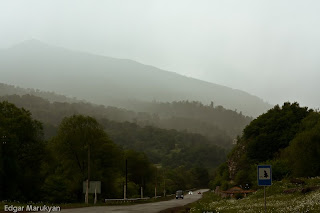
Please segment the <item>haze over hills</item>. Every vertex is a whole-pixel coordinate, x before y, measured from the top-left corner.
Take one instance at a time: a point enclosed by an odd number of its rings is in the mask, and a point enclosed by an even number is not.
[[[117,122],[128,122],[136,124],[142,127],[149,126],[170,130],[174,130],[199,134],[211,140],[216,144],[228,149],[232,147],[232,142],[252,120],[252,117],[245,116],[238,112],[226,109],[221,106],[205,105],[199,102],[191,101],[168,102],[164,103],[158,102],[153,102],[141,106],[141,111],[134,111],[108,106],[98,105],[50,92],[46,92],[32,89],[26,89],[0,83],[0,100],[7,101],[25,109],[30,110],[34,118],[44,123],[45,126],[44,131],[47,139],[55,135],[55,131],[51,131],[53,126],[57,127],[64,117],[76,114],[82,114],[92,116],[98,119],[103,118]]]
[[[129,109],[133,108],[132,101],[135,107],[140,108],[138,103],[154,101],[168,102],[184,100],[198,101],[207,104],[213,101],[214,105],[220,105],[232,110],[236,109],[246,115],[252,116],[256,116],[268,110],[272,106],[259,98],[242,91],[233,89],[223,86],[187,77],[171,72],[165,71],[152,66],[144,65],[134,61],[125,59],[118,59],[69,50],[63,48],[51,46],[35,40],[29,40],[7,49],[0,50],[0,62],[1,82],[29,88],[37,88],[43,90],[52,91],[69,96],[75,97],[99,104],[119,106]]]

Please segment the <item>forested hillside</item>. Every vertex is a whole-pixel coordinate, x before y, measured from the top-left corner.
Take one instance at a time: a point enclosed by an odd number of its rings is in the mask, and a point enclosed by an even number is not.
[[[30,112],[5,101],[0,103],[0,133],[1,137],[0,154],[0,200],[13,200],[21,202],[39,201],[52,203],[83,202],[82,184],[90,176],[90,180],[98,180],[102,182],[100,198],[121,198],[123,194],[123,188],[125,181],[125,162],[128,161],[128,183],[127,194],[129,198],[140,197],[140,188],[144,188],[144,196],[154,196],[154,186],[157,185],[159,195],[166,191],[169,195],[179,189],[187,189],[197,187],[206,186],[209,180],[209,175],[206,168],[192,164],[166,166],[162,165],[155,165],[150,162],[146,154],[125,148],[115,143],[120,137],[109,137],[105,127],[107,120],[100,124],[94,117],[79,115],[65,116],[60,123],[54,136],[48,140],[44,140],[42,123],[34,119]],[[166,140],[178,143],[173,146],[180,149],[183,145],[181,140],[174,141],[174,137],[181,137],[187,148],[192,135],[196,141],[197,135],[180,134],[175,132],[169,133],[164,130],[135,129],[135,132],[142,131],[140,140],[143,144],[143,137],[154,135],[154,140],[163,135],[165,140],[160,139],[153,144],[156,147]],[[219,154],[223,158],[223,149],[212,146],[214,154]],[[215,166],[219,159],[214,159],[211,166]],[[119,133],[122,129],[117,125],[116,129]],[[90,163],[90,175],[87,172]],[[197,143],[202,144],[201,137]],[[178,157],[185,158],[186,154]],[[153,131],[160,131],[156,135]],[[203,155],[200,151],[197,155]],[[90,151],[90,157],[87,156]]]
[[[241,135],[244,128],[253,118],[245,116],[240,112],[228,110],[221,106],[214,106],[214,102],[209,105],[205,105],[199,102],[183,101],[168,103],[155,102],[143,104],[132,102],[132,107],[137,111],[132,111],[115,107],[109,106],[96,105],[70,98],[50,92],[43,92],[39,90],[27,89],[18,88],[10,85],[0,84],[0,96],[7,96],[0,99],[3,100],[8,100],[20,106],[31,110],[34,116],[46,123],[57,125],[65,115],[72,115],[72,113],[79,113],[120,122],[126,121],[136,123],[141,126],[153,126],[165,129],[175,129],[181,131],[186,131],[192,133],[198,133],[208,138],[217,144],[226,148],[230,149],[232,145],[232,141],[239,135]],[[46,112],[51,112],[44,116],[41,115]]]
[[[282,107],[277,105],[251,122],[244,130],[243,135],[238,138],[238,143],[228,155],[228,160],[220,166],[215,175],[215,180],[211,182],[213,188],[218,185],[222,185],[224,189],[228,188],[232,182],[236,185],[241,185],[250,184],[250,186],[257,186],[256,181],[257,181],[256,172],[257,165],[264,165],[262,164],[272,165],[272,176],[274,180],[281,180],[288,177],[314,177],[320,175],[320,165],[319,161],[320,153],[320,113],[309,109],[306,107],[300,107],[298,103],[285,103]]]
[[[225,150],[217,145],[230,143],[229,137],[224,133],[225,137],[213,139],[208,138],[200,134],[183,131],[159,129],[158,127],[147,125],[145,124],[159,122],[159,117],[148,113],[137,113],[112,107],[97,106],[87,103],[66,103],[55,102],[51,103],[44,99],[30,95],[17,96],[19,95],[8,96],[0,97],[0,101],[5,100],[9,101],[20,107],[23,107],[29,110],[34,118],[44,123],[44,132],[47,140],[56,135],[57,131],[57,127],[64,118],[76,114],[82,114],[95,117],[103,126],[105,131],[109,134],[110,138],[116,143],[124,147],[144,152],[150,158],[151,162],[171,167],[184,166],[197,166],[206,168],[211,170],[225,160]],[[127,119],[135,122],[123,122]]]
[[[200,102],[192,101],[175,101],[171,103],[163,103],[155,101],[151,103],[140,104],[138,103],[136,108],[148,113],[157,115],[163,120],[158,126],[165,128],[170,128],[187,129],[193,132],[198,132],[209,137],[215,138],[214,133],[220,129],[226,131],[227,135],[231,136],[232,138],[236,138],[237,136],[242,134],[242,131],[246,125],[248,125],[252,119],[252,117],[244,116],[241,111],[237,113],[237,109],[233,110],[229,110],[220,105],[215,106],[213,101],[210,105],[205,105]]]
[[[48,92],[42,91],[38,89],[30,88],[27,89],[16,86],[5,84],[0,82],[0,96],[11,95],[24,95],[28,94],[40,97],[50,101],[51,102],[66,102],[73,103],[80,102],[77,98],[73,97],[74,98],[66,97],[67,96],[57,94],[53,92]],[[80,101],[84,102],[83,100]]]
[[[146,153],[148,155],[152,163],[160,164],[174,168],[179,166],[196,167],[203,167],[211,170],[219,165],[219,163],[224,161],[226,156],[226,151],[222,148],[214,144],[214,142],[201,135],[183,132],[179,132],[175,130],[165,130],[150,126],[141,127],[136,124],[127,122],[122,123],[110,121],[102,118],[101,123],[114,141],[126,148],[132,149]]]
[[[199,166],[212,169],[225,160],[225,150],[217,145],[222,142],[216,140],[208,139],[202,135],[194,133],[182,132],[175,130],[170,130],[160,129],[156,127],[148,126],[141,126],[136,123],[130,122],[122,122],[112,121],[107,118],[113,118],[116,120],[121,120],[121,118],[115,119],[118,114],[126,116],[132,116],[132,120],[139,118],[141,115],[128,111],[115,108],[107,108],[96,106],[86,103],[61,103],[57,102],[51,103],[39,97],[28,95],[20,96],[14,95],[10,96],[1,97],[0,100],[7,100],[31,111],[33,117],[44,123],[44,132],[47,140],[56,135],[57,131],[57,127],[64,118],[76,114],[83,114],[95,117],[103,126],[105,130],[113,141],[121,146],[146,153],[153,163],[161,164],[172,167],[185,166]],[[144,114],[144,119],[148,114]]]

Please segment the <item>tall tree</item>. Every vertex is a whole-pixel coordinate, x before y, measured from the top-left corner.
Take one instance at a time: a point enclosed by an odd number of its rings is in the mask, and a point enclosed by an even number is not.
[[[287,163],[291,169],[293,176],[303,177],[312,177],[320,175],[320,164],[319,160],[320,154],[320,113],[314,112],[309,114],[309,116],[304,119],[301,126],[300,131],[294,139],[290,142],[290,146],[285,149],[281,157],[289,162]]]
[[[31,113],[23,108],[19,109],[14,105],[7,102],[0,102],[0,133],[1,141],[0,148],[1,146],[0,155],[0,199],[31,200],[37,200],[41,196],[39,195],[42,179],[40,172],[41,162],[44,156],[44,149],[42,125],[41,123],[31,118]]]
[[[82,200],[83,196],[82,191],[82,183],[88,179],[102,181],[102,188],[105,188],[104,193],[107,193],[113,187],[112,183],[114,182],[121,172],[121,165],[118,163],[123,161],[123,153],[121,149],[111,142],[99,123],[92,117],[80,115],[72,115],[74,116],[64,118],[59,127],[57,136],[53,138],[49,146],[49,148],[52,152],[58,165],[57,166],[54,173],[47,178],[45,185],[45,191],[49,193],[48,198],[49,200],[58,201],[56,194],[50,194],[50,191],[58,193],[57,184],[53,184],[57,182],[66,189],[66,193],[63,194],[64,200],[77,201]]]

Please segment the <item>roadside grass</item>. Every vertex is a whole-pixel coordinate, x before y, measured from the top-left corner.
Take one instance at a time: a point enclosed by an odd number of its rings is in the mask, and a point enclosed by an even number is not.
[[[102,206],[121,205],[131,205],[156,202],[171,200],[176,196],[172,195],[171,195],[169,196],[157,198],[152,198],[145,200],[130,201],[123,202],[125,201],[119,202],[121,201],[113,201],[103,202],[101,201],[96,204],[93,204],[93,200],[92,202],[88,204],[82,203],[64,203],[56,204],[39,202],[37,203],[30,202],[26,203],[22,203],[15,201],[14,202],[0,201],[0,213],[4,212],[4,206],[6,205],[11,206],[9,205],[18,206],[24,206],[26,207],[27,205],[40,206],[46,205],[47,206],[58,206],[62,209],[77,208],[89,207],[98,206]]]
[[[306,184],[296,184],[292,183],[288,180],[273,182],[272,186],[266,188],[267,212],[281,213],[292,212],[309,212],[313,213],[320,212],[320,189],[306,190],[315,187],[320,187],[320,177],[315,177],[317,178],[303,179]],[[211,212],[232,213],[243,212],[254,213],[259,212],[264,213],[264,191],[262,186],[257,192],[243,199],[223,198],[211,192],[205,193],[202,199],[191,205],[191,209],[190,212],[194,213]],[[289,193],[285,193],[284,191],[289,189],[293,190]]]

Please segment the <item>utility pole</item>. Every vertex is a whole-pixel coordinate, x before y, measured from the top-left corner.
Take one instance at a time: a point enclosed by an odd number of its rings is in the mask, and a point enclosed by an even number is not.
[[[125,178],[124,193],[124,199],[126,199],[127,189],[127,158],[125,161]]]
[[[164,185],[164,189],[163,194],[164,192],[164,198],[166,195],[166,183],[165,179],[166,181],[165,175],[165,171],[163,168],[163,175]]]
[[[266,201],[266,186],[264,186],[264,201],[265,213],[267,212]]]
[[[7,138],[4,134],[4,136],[1,136],[1,153],[2,157],[1,162],[2,160],[2,167],[4,171],[6,172],[6,156],[5,147],[7,143]],[[4,199],[7,195],[6,181],[7,177],[5,172],[4,175],[1,177],[0,190],[0,199]]]
[[[141,185],[141,198],[143,198],[143,187]]]
[[[157,169],[156,167],[156,171],[155,182],[155,199],[157,196]]]
[[[166,183],[164,178],[164,193],[163,191],[164,195],[165,198],[166,194],[166,187],[165,189],[166,185],[165,186]]]
[[[143,182],[143,177],[141,177],[141,198],[143,198],[143,186],[144,180]]]
[[[89,200],[88,194],[89,196],[89,192],[87,191],[89,191],[90,175],[90,142],[88,145],[88,176],[86,189],[85,202],[87,205]]]
[[[128,162],[126,158],[126,192],[128,188],[127,186],[128,186],[127,180],[128,181],[128,179],[127,179],[128,177],[128,173],[127,175],[128,171],[128,167],[127,169]]]

